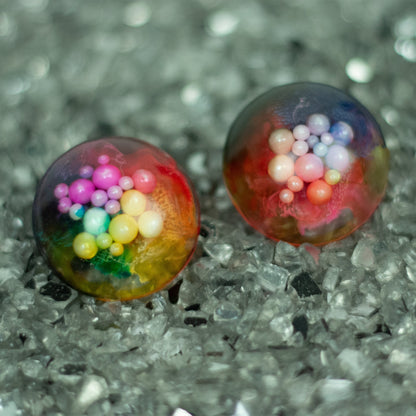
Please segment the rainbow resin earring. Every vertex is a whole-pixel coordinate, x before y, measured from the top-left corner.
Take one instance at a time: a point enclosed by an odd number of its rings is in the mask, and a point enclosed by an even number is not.
[[[188,263],[195,249],[199,232],[199,204],[189,180],[170,155],[149,144],[133,138],[112,137],[83,143],[73,148],[56,160],[47,171],[39,184],[33,206],[33,228],[38,247],[52,269],[67,283],[76,289],[103,300],[126,300],[148,296],[169,284]]]
[[[297,245],[305,242],[321,245],[343,238],[351,233],[368,220],[384,196],[389,166],[389,153],[378,125],[367,109],[354,98],[335,88],[326,85],[304,82],[277,87],[256,98],[240,113],[230,129],[224,152],[223,168],[224,180],[230,196],[238,211],[250,225],[271,239],[284,241]]]

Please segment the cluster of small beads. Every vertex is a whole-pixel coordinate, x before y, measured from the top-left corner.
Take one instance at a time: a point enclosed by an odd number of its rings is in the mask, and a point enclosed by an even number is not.
[[[308,117],[306,125],[302,124],[296,125],[292,131],[284,128],[273,131],[269,138],[269,147],[276,155],[270,162],[268,166],[268,173],[273,180],[280,184],[286,184],[287,188],[282,189],[279,195],[281,202],[290,204],[294,199],[295,193],[304,189],[305,183],[309,183],[306,192],[308,200],[315,205],[326,204],[332,197],[332,185],[336,185],[340,181],[342,176],[348,169],[351,163],[349,151],[345,148],[354,139],[354,132],[350,125],[342,121],[338,121],[331,126],[329,118],[323,114],[313,114]]]
[[[149,197],[157,185],[156,178],[153,173],[145,169],[139,169],[131,176],[123,176],[117,167],[109,163],[110,159],[108,155],[102,155],[98,157],[98,167],[86,166],[81,167],[79,171],[80,178],[75,180],[69,186],[62,182],[55,187],[54,194],[58,201],[58,211],[63,214],[68,214],[73,221],[82,221],[84,230],[73,239],[73,248],[76,255],[84,259],[91,259],[97,254],[99,249],[104,250],[108,249],[113,256],[120,256],[124,251],[124,245],[133,241],[139,234],[146,238],[152,238],[158,236],[163,230],[163,219],[160,213],[152,207]]]

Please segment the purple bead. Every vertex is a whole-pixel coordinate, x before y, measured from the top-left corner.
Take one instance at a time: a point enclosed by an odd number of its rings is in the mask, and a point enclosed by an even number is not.
[[[343,146],[339,144],[333,144],[329,149],[325,157],[326,163],[329,168],[337,170],[342,173],[346,171],[350,164],[350,160],[348,150]]]
[[[120,171],[117,167],[112,165],[105,164],[96,168],[93,174],[92,180],[96,187],[102,189],[106,190],[112,186],[117,185],[121,177]]]
[[[315,144],[317,144],[319,142],[319,138],[317,136],[313,135],[311,135],[307,140],[307,142],[310,148],[313,148]]]
[[[334,139],[331,133],[326,132],[321,135],[320,139],[322,143],[328,146],[332,144]]]
[[[327,116],[326,116],[322,114],[313,114],[308,118],[307,122],[307,126],[310,130],[311,134],[319,136],[330,129],[330,121]]]
[[[124,190],[129,190],[133,188],[134,184],[133,180],[131,177],[127,176],[124,176],[120,178],[119,182],[119,186]]]
[[[108,163],[110,159],[108,155],[103,154],[98,157],[98,163],[102,165],[108,164]]]
[[[69,198],[75,203],[85,204],[89,202],[92,194],[95,189],[94,184],[90,180],[86,179],[78,179],[71,184],[69,188]]]
[[[108,214],[112,215],[117,214],[120,210],[120,203],[116,200],[109,200],[105,205],[105,209]]]
[[[68,195],[68,187],[65,183],[61,183],[57,185],[54,190],[54,194],[56,198],[60,199]]]
[[[97,190],[93,192],[91,196],[91,204],[97,207],[101,207],[105,205],[108,200],[108,198],[107,193],[103,190]]]
[[[336,123],[331,127],[330,132],[334,138],[335,141],[345,146],[349,144],[352,140],[354,136],[354,134],[352,129],[350,125],[344,122],[341,121]]]
[[[123,194],[123,190],[120,186],[116,185],[115,185],[108,188],[107,193],[109,199],[119,200]]]
[[[59,200],[58,207],[59,212],[64,213],[68,213],[72,205],[72,203],[71,199],[67,197],[64,197]]]
[[[86,178],[87,179],[91,178],[94,170],[92,166],[87,165],[82,167],[81,167],[79,171],[79,174],[82,178]]]

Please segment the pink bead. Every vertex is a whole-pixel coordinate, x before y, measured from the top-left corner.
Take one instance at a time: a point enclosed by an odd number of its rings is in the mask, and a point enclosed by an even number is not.
[[[123,190],[120,186],[116,185],[114,185],[109,188],[108,187],[107,194],[109,199],[113,199],[116,200],[120,199],[123,194]]]
[[[96,187],[102,189],[106,190],[112,186],[117,185],[121,177],[120,171],[117,167],[113,165],[103,164],[95,169],[92,179]]]
[[[56,198],[60,199],[68,195],[68,187],[65,183],[61,183],[57,185],[54,190],[54,194]]]
[[[110,159],[108,155],[103,154],[98,157],[98,163],[102,165],[108,164]]]
[[[279,193],[279,197],[282,202],[287,204],[292,202],[294,198],[294,195],[292,191],[288,189],[284,189]]]
[[[311,153],[308,153],[302,156],[301,156],[296,160],[295,165],[295,171],[296,175],[300,177],[303,181],[307,182],[311,182],[318,179],[322,177],[324,173],[324,168],[322,160],[316,155]]]
[[[75,203],[85,204],[89,202],[92,194],[95,189],[94,184],[90,180],[86,179],[78,179],[71,184],[69,188],[69,198]]]
[[[71,199],[67,197],[64,197],[60,199],[58,203],[58,208],[59,212],[64,213],[68,213],[72,205],[72,203]]]
[[[91,204],[97,207],[101,207],[105,205],[108,200],[108,198],[107,193],[103,190],[95,190],[91,196]]]
[[[81,167],[79,171],[79,175],[83,178],[90,179],[92,175],[94,170],[92,166],[90,166],[86,165],[86,166]]]
[[[138,169],[132,176],[134,184],[134,188],[139,191],[145,194],[153,192],[156,186],[156,179],[155,175],[151,172],[145,169]]]
[[[120,210],[120,203],[116,200],[109,200],[105,205],[105,210],[108,214],[112,215],[117,214]]]
[[[293,136],[294,136],[296,140],[306,140],[309,138],[310,134],[310,132],[307,126],[302,124],[298,124],[293,130]]]
[[[298,156],[301,156],[307,153],[309,149],[309,146],[307,142],[302,140],[298,140],[296,141],[295,141],[292,147],[292,153]]]
[[[134,184],[133,180],[131,177],[127,176],[124,176],[120,178],[119,182],[119,186],[124,190],[129,190],[133,188]]]
[[[287,185],[290,190],[294,192],[298,192],[303,189],[304,185],[304,183],[302,179],[300,177],[296,176],[291,176],[287,181]]]

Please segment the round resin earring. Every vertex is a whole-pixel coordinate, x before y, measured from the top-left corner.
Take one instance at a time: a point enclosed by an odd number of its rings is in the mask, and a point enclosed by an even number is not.
[[[133,138],[113,137],[83,143],[71,149],[52,164],[40,182],[33,205],[33,228],[38,247],[52,269],[66,282],[76,289],[103,300],[126,300],[148,296],[169,284],[188,263],[195,249],[199,232],[199,204],[189,180],[170,155],[149,144]]]
[[[286,241],[296,245],[307,242],[317,245],[322,245],[345,237],[368,220],[384,196],[389,166],[389,153],[378,124],[366,108],[354,98],[335,88],[325,85],[305,82],[276,87],[255,99],[238,115],[229,132],[224,152],[223,168],[224,180],[230,196],[238,211],[250,225],[271,239]]]

